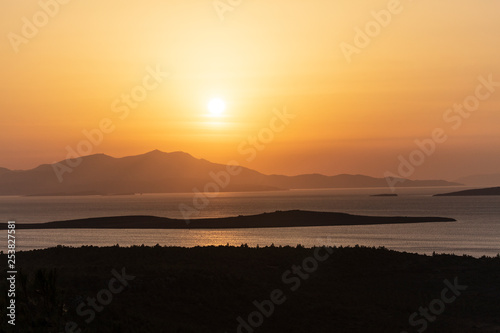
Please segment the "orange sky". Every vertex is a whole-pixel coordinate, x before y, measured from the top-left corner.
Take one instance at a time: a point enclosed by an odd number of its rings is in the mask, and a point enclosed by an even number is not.
[[[64,159],[70,146],[74,149],[86,138],[81,131],[97,129],[104,118],[112,121],[113,130],[103,134],[102,142],[92,145],[91,153],[105,153],[116,157],[142,153],[155,149],[166,151],[186,151],[197,157],[221,163],[236,159],[246,166],[265,173],[293,174],[319,172],[324,174],[359,173],[382,178],[386,171],[397,172],[399,155],[407,158],[417,147],[414,140],[430,138],[434,129],[442,128],[448,137],[409,177],[414,179],[433,178],[451,179],[469,174],[498,172],[500,168],[500,131],[500,86],[454,129],[458,120],[443,119],[446,110],[474,95],[481,76],[500,83],[499,2],[463,0],[422,1],[382,1],[312,0],[242,1],[240,5],[224,13],[222,21],[212,1],[161,0],[137,1],[70,1],[42,0],[51,16],[43,13],[38,1],[3,1],[0,5],[1,38],[0,125],[0,166],[22,170]],[[238,147],[268,127],[276,109],[285,108],[296,117],[250,160]],[[396,7],[385,27],[374,32],[369,44],[347,59],[340,45],[355,45],[356,26],[363,30],[374,20],[373,13]],[[120,97],[134,90],[139,93],[145,77],[158,68],[170,75],[145,80],[151,90],[125,118]],[[206,104],[213,96],[225,100],[227,107],[222,118],[208,117]],[[25,27],[38,21],[39,27]]]

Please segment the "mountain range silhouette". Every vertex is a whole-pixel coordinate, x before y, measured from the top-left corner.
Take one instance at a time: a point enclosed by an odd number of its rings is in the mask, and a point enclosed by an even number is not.
[[[211,191],[218,187],[219,191],[257,191],[326,188],[337,188],[388,187],[386,179],[360,175],[341,174],[334,176],[327,176],[319,174],[306,174],[294,176],[276,175],[267,175],[242,166],[237,175],[228,175],[228,166],[196,158],[186,152],[174,152],[168,153],[156,150],[144,154],[119,158],[115,158],[104,154],[97,154],[81,157],[76,167],[70,167],[70,161],[65,160],[52,164],[44,164],[30,170],[10,170],[0,167],[0,195],[82,195],[99,194],[103,195],[145,193],[184,193],[196,190],[203,192],[208,183]],[[440,186],[456,186],[461,184],[440,180],[407,180],[397,185],[407,187]],[[62,174],[60,170],[66,170]]]

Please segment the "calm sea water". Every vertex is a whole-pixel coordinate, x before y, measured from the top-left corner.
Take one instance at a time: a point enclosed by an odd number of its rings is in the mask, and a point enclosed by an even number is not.
[[[24,250],[44,248],[59,245],[77,246],[86,245],[106,246],[118,244],[122,246],[139,245],[168,245],[189,247],[199,245],[239,245],[246,242],[249,246],[282,245],[352,245],[383,246],[396,250],[429,254],[433,252],[492,256],[500,253],[500,196],[480,197],[432,197],[433,194],[465,189],[461,188],[411,188],[398,190],[399,197],[370,197],[371,194],[382,193],[381,189],[336,189],[241,193],[221,193],[218,197],[210,199],[208,206],[199,213],[198,217],[218,217],[255,214],[280,210],[296,209],[352,213],[361,215],[438,216],[455,218],[459,222],[447,223],[425,223],[398,225],[316,227],[302,228],[237,229],[221,230],[91,230],[66,229],[52,230],[18,230],[16,236],[17,250]],[[14,220],[18,223],[35,223],[79,218],[124,215],[151,215],[175,218],[183,218],[178,208],[181,203],[192,205],[193,194],[147,194],[149,195],[65,197],[0,197],[0,221]],[[1,232],[1,249],[6,249],[6,232]]]

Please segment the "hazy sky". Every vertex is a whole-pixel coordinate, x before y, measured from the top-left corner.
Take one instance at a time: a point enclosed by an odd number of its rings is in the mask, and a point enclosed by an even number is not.
[[[25,169],[61,160],[67,156],[67,147],[85,147],[84,129],[95,134],[89,151],[120,157],[154,150],[188,152],[197,157],[221,163],[236,159],[246,166],[265,173],[293,174],[318,172],[329,175],[343,173],[364,174],[381,178],[387,170],[397,175],[400,155],[409,160],[411,153],[415,166],[409,178],[453,178],[476,173],[500,172],[500,85],[480,83],[479,77],[500,83],[500,1],[484,0],[401,1],[299,0],[256,1],[242,0],[240,4],[222,13],[228,0],[218,2],[219,13],[210,0],[82,1],[20,0],[0,2],[1,41],[0,122],[0,166],[17,169]],[[274,109],[284,110],[296,116],[269,140],[269,127],[275,116]],[[414,140],[430,139],[435,128],[448,138],[434,142],[436,149],[423,158]],[[221,117],[208,116],[207,103],[217,96],[228,105]],[[259,149],[254,158],[249,158],[250,137],[259,135],[267,142],[256,142]],[[475,111],[446,111],[466,101]],[[106,131],[101,138],[95,133],[104,120]],[[133,92],[137,102],[124,100]],[[366,28],[370,34],[361,35]]]

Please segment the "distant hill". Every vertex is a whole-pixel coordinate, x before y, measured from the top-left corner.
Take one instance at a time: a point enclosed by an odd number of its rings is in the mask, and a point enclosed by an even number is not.
[[[45,164],[30,170],[19,170],[0,172],[0,195],[64,195],[99,194],[106,195],[130,193],[180,193],[192,192],[195,188],[203,192],[208,183],[207,191],[212,192],[218,188],[219,191],[260,191],[286,189],[388,187],[385,178],[376,178],[360,175],[347,175],[327,176],[316,174],[292,176],[268,175],[243,167],[239,174],[227,177],[227,166],[196,158],[184,152],[167,153],[155,150],[145,154],[120,158],[114,158],[104,154],[98,154],[82,157],[79,165],[70,169],[71,161],[63,161],[51,165]],[[407,187],[430,186],[455,186],[460,184],[444,181],[407,180],[397,185]],[[61,183],[54,170],[62,166],[70,171],[63,174]]]
[[[500,186],[500,173],[495,173],[497,174],[485,174],[473,175],[457,179],[456,182],[462,183],[468,186],[481,187],[485,187]]]
[[[326,176],[319,174],[304,174],[306,175],[290,176],[274,175],[268,176],[268,182],[273,186],[284,188],[302,189],[313,188],[355,188],[378,187],[388,187],[387,182],[385,178],[378,178],[362,175],[356,175],[342,174],[334,176]],[[409,180],[407,179],[396,186],[403,187],[415,187],[438,186],[456,186],[462,184],[439,180]]]
[[[439,194],[433,195],[436,196],[485,196],[500,195],[500,187],[492,187],[494,188],[474,189],[461,191],[448,193]]]

